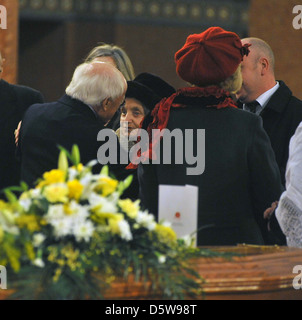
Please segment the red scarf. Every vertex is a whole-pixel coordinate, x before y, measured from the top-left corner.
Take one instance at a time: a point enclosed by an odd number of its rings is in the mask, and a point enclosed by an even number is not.
[[[161,130],[166,128],[169,120],[170,112],[171,108],[188,107],[187,105],[174,103],[175,97],[188,97],[192,98],[213,97],[217,98],[218,102],[216,105],[206,105],[201,107],[213,107],[219,109],[229,107],[238,108],[228,92],[216,86],[202,88],[200,87],[192,87],[182,88],[178,90],[174,94],[167,98],[162,99],[155,107],[152,112],[151,115],[153,119],[151,123],[148,124],[146,129],[148,133],[149,137],[149,150],[141,155],[141,150],[138,151],[138,157],[141,157],[141,162],[143,162],[147,159],[155,159],[155,155],[153,151],[160,140],[156,135],[154,141],[152,141],[152,129],[159,129]],[[127,169],[136,169],[137,165],[130,163],[127,167]],[[138,135],[138,142],[140,141],[140,137]]]

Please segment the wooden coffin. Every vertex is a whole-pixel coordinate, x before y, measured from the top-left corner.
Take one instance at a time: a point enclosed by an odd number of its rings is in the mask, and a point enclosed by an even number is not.
[[[204,295],[199,296],[199,299],[212,300],[302,300],[302,273],[293,273],[293,268],[298,265],[302,266],[302,249],[272,246],[258,246],[241,245],[234,247],[210,247],[213,251],[228,252],[238,254],[231,259],[219,258],[200,258],[193,261],[192,265],[199,273],[205,281],[203,287]],[[133,281],[129,280],[128,282],[117,281],[113,283],[110,289],[106,291],[105,298],[109,300],[144,300],[159,299],[159,296],[151,295],[150,292],[143,283]],[[295,276],[300,278],[301,289],[294,289],[293,283]],[[9,298],[9,290],[0,290],[0,299]]]
[[[293,273],[293,267],[300,264],[302,269],[302,249],[272,246],[258,246],[240,245],[236,247],[211,247],[212,251],[231,252],[241,255],[234,257],[230,260],[222,258],[201,258],[193,262],[196,269],[206,282],[203,285],[204,295],[199,297],[200,299],[211,300],[296,300],[302,300],[302,283],[301,289],[297,290],[293,288],[293,281],[295,277],[299,275]],[[117,282],[112,284],[111,289],[106,292],[106,299],[157,299],[156,296],[150,296],[142,284],[133,282],[125,283],[119,283]],[[300,274],[300,284],[302,275]]]
[[[242,245],[234,248],[217,248],[215,250],[241,253],[242,257],[233,257],[231,261],[226,261],[220,258],[208,259],[206,264],[203,258],[198,261],[197,268],[198,272],[203,276],[206,281],[204,286],[205,298],[211,300],[223,299],[250,300],[260,299],[271,300],[302,300],[302,283],[301,289],[297,290],[293,288],[293,282],[295,277],[300,275],[293,273],[293,267],[300,264],[302,269],[302,249],[297,249],[285,247],[272,247],[246,246]]]

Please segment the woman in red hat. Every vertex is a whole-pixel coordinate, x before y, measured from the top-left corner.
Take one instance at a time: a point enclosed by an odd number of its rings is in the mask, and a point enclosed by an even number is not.
[[[201,33],[190,35],[181,49],[175,53],[176,73],[190,85],[178,90],[168,98],[161,101],[152,112],[152,118],[145,122],[145,128],[148,132],[150,141],[149,150],[143,154],[138,170],[140,189],[140,196],[143,206],[156,215],[158,214],[158,185],[191,185],[198,186],[198,221],[197,240],[198,245],[235,245],[239,243],[248,243],[261,245],[273,241],[268,233],[263,215],[264,210],[276,199],[278,199],[282,191],[279,172],[269,140],[262,126],[261,119],[256,115],[239,110],[232,98],[232,94],[239,90],[242,84],[240,66],[243,56],[249,53],[248,45],[243,46],[238,35],[218,27],[212,27]],[[163,159],[156,155],[155,150],[162,150],[162,140],[152,135],[154,129],[182,130],[184,136],[187,129],[191,129],[197,136],[197,130],[205,130],[205,146],[199,145],[195,136],[190,142],[184,139],[183,157],[184,163],[180,164],[175,161],[170,164],[163,164]],[[199,171],[187,162],[186,144],[191,143],[195,155],[204,147],[205,165],[203,170]],[[156,164],[146,164],[156,158]],[[172,150],[176,146],[172,142]]]

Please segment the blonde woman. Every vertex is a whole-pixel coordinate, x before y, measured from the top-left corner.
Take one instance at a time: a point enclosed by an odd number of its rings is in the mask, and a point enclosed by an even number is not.
[[[133,80],[135,78],[135,74],[133,65],[130,59],[125,50],[120,47],[116,45],[108,44],[104,43],[100,43],[100,44],[91,50],[84,61],[89,62],[93,60],[101,61],[111,63],[116,66],[121,73],[122,73],[127,81]]]

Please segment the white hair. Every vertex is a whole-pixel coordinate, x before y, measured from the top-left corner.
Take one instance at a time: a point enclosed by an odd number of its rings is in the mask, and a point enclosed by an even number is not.
[[[75,70],[71,81],[65,91],[67,95],[71,96],[73,98],[81,101],[86,104],[93,106],[99,106],[104,99],[109,98],[114,100],[122,96],[126,89],[126,82],[120,71],[115,67],[107,63],[92,62],[90,63],[84,63],[78,66]]]

